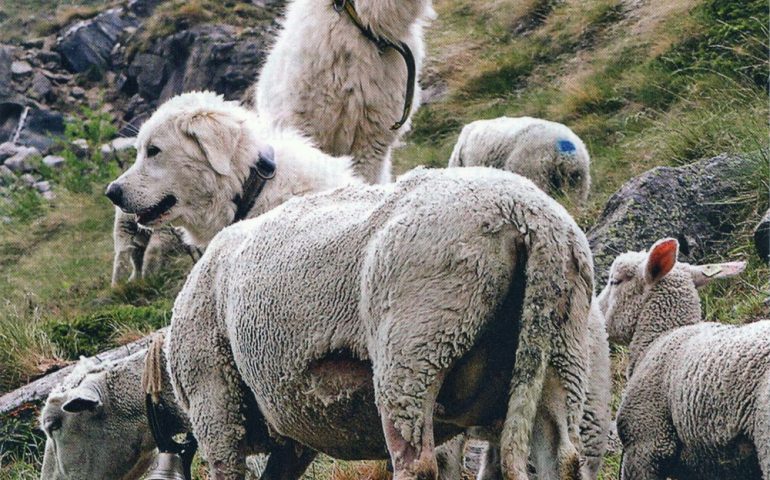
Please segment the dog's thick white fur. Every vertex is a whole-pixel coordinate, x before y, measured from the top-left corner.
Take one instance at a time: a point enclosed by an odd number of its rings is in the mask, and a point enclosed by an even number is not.
[[[203,248],[222,229],[232,223],[237,209],[234,198],[243,193],[243,184],[260,155],[272,155],[277,166],[275,177],[267,182],[246,218],[254,217],[284,202],[290,197],[362,182],[351,173],[349,158],[328,156],[314,147],[309,140],[290,129],[276,130],[264,125],[255,114],[211,92],[191,92],[174,97],[162,105],[143,125],[137,137],[137,159],[133,166],[112,183],[120,186],[123,193],[119,206],[124,212],[140,214],[158,206],[166,199],[173,198],[176,202],[158,217],[147,221],[145,226],[153,228],[171,222],[182,230],[187,243]]]
[[[309,0],[295,0],[288,6],[282,30],[260,74],[256,90],[256,103],[259,115],[274,126],[295,128],[311,137],[320,149],[331,155],[352,155],[354,171],[369,183],[390,182],[390,152],[393,145],[409,127],[409,122],[395,132],[389,128],[401,118],[406,90],[407,71],[402,57],[392,48],[380,49],[362,33],[345,12],[336,13],[331,1]],[[435,15],[430,0],[356,0],[355,6],[363,24],[369,27],[374,35],[396,43],[403,42],[412,50],[419,73],[424,56],[423,25]],[[420,94],[417,86],[412,112],[418,108]]]

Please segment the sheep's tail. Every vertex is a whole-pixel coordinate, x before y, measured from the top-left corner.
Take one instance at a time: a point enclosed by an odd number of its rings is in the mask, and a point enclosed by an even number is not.
[[[153,338],[146,355],[144,368],[141,381],[142,389],[145,394],[151,395],[153,402],[157,404],[160,400],[160,396],[163,388],[163,370],[164,366],[163,353],[164,337],[163,333],[156,333]]]
[[[585,361],[579,360],[586,353],[580,351],[586,345],[568,345],[570,334],[584,335],[592,291],[592,265],[587,243],[581,233],[582,241],[576,236],[577,227],[559,228],[558,223],[565,224],[557,220],[557,226],[552,224],[538,231],[530,230],[524,234],[524,247],[518,251],[526,255],[525,288],[520,323],[520,328],[507,413],[501,435],[501,461],[506,480],[527,480],[527,465],[533,426],[542,394],[546,372],[549,366],[555,369],[562,380],[569,377],[568,383],[576,384],[577,389],[565,385],[572,403],[578,400],[578,405],[568,409],[568,422],[571,438],[579,442],[579,424],[584,393]],[[543,217],[523,225],[546,225]],[[574,353],[578,359],[577,363],[569,359]],[[577,292],[578,287],[583,287],[584,292]],[[516,262],[525,261],[519,257]],[[572,297],[580,297],[576,302]]]

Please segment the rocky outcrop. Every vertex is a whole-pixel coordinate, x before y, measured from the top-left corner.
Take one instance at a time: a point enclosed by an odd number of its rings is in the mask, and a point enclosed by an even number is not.
[[[61,54],[64,66],[73,72],[79,73],[94,69],[102,72],[111,66],[111,53],[118,41],[124,33],[135,30],[139,25],[139,21],[136,16],[127,12],[122,8],[115,8],[106,11],[89,20],[80,21],[67,28],[59,39],[56,50]]]
[[[272,29],[248,29],[241,31],[227,25],[200,25],[164,38],[157,39],[146,51],[136,54],[118,80],[118,87],[122,93],[132,97],[126,105],[125,118],[135,124],[141,123],[141,119],[159,103],[173,96],[186,91],[207,89],[217,91],[229,99],[240,99],[244,93],[255,81],[259,70],[266,56],[268,46],[273,34]]]
[[[720,257],[726,253],[724,249],[740,219],[740,209],[744,207],[738,202],[730,202],[746,189],[746,172],[758,171],[757,160],[750,156],[731,156],[724,155],[680,167],[658,167],[628,181],[611,197],[599,219],[587,235],[595,258],[597,285],[602,288],[612,261],[617,254],[625,251],[646,249],[658,239],[672,236],[680,241],[680,260],[697,263],[711,256]]]

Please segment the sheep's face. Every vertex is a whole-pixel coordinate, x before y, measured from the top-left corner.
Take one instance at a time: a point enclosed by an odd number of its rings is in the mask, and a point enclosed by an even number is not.
[[[730,277],[739,274],[745,267],[745,262],[736,262],[698,266],[677,262],[678,242],[674,239],[669,238],[657,241],[648,252],[628,252],[617,257],[611,267],[607,285],[598,297],[599,306],[605,316],[608,335],[611,342],[626,345],[630,344],[637,330],[642,327],[639,322],[646,318],[645,310],[652,306],[655,312],[669,312],[672,316],[694,314],[700,319],[700,309],[697,289],[714,279]],[[665,330],[668,325],[648,325],[643,326],[653,332]],[[690,318],[674,318],[679,324],[693,322]],[[666,318],[661,317],[647,319],[654,322],[665,322]]]
[[[41,480],[137,480],[145,472],[153,458],[155,446],[145,419],[142,402],[137,400],[141,395],[118,397],[118,392],[113,391],[115,382],[109,380],[110,373],[105,371],[87,375],[79,385],[67,391],[55,393],[50,396],[41,414],[40,426],[47,436]]]

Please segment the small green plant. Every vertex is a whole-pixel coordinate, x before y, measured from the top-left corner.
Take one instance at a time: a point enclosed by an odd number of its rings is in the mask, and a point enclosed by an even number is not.
[[[121,172],[118,162],[112,158],[105,158],[101,151],[101,146],[115,137],[117,130],[110,115],[104,112],[84,107],[81,113],[81,117],[76,117],[66,125],[64,149],[61,154],[65,159],[65,166],[61,172],[57,173],[49,171],[59,183],[69,190],[78,193],[90,193],[95,183],[101,184],[117,176]],[[87,144],[87,149],[78,155],[72,142],[81,139],[85,140]]]
[[[0,224],[4,221],[2,217],[6,217],[5,221],[11,221],[25,224],[43,215],[47,209],[47,203],[37,191],[18,180],[13,185],[6,187],[5,191],[0,190]]]
[[[82,356],[90,356],[104,350],[106,346],[114,346],[115,335],[127,329],[140,330],[149,329],[156,330],[169,324],[171,317],[171,313],[168,305],[158,306],[136,307],[128,305],[119,305],[78,317],[70,321],[60,322],[50,322],[46,329],[50,338],[64,353],[69,359],[76,359]]]
[[[41,458],[39,454],[43,449],[45,442],[45,436],[38,426],[39,405],[26,405],[9,413],[0,415],[0,467],[0,480],[22,480],[39,478],[39,470],[41,466]]]

